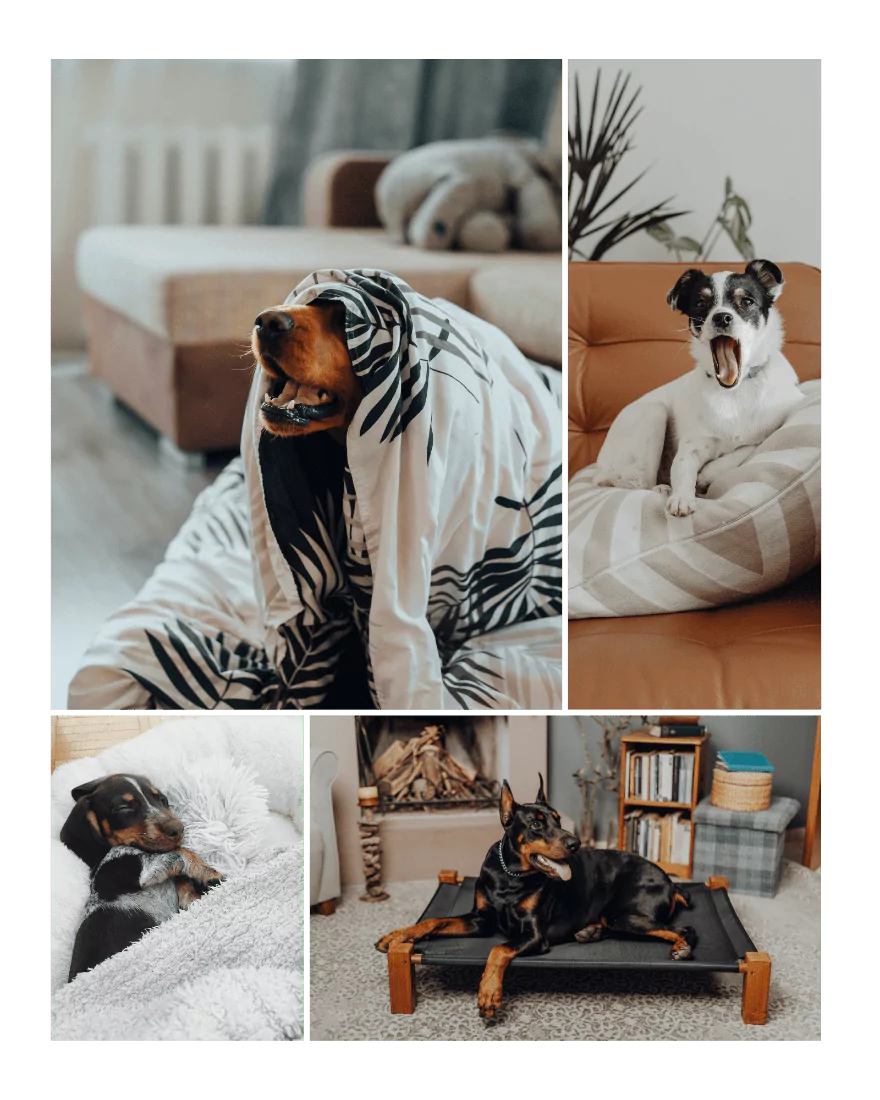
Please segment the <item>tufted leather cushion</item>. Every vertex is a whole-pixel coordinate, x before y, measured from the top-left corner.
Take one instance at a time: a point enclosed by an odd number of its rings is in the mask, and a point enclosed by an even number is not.
[[[719,609],[662,615],[573,621],[569,625],[569,708],[596,709],[644,711],[675,710],[817,709],[820,704],[820,624],[819,569],[796,583],[765,597]]]
[[[621,409],[646,392],[687,372],[692,367],[685,316],[669,309],[665,296],[689,264],[609,263],[604,261],[569,264],[569,476],[595,461],[608,428]],[[806,265],[780,263],[786,282],[778,304],[786,327],[785,353],[802,382],[820,377],[820,272]],[[744,264],[699,264],[705,272],[742,269]]]

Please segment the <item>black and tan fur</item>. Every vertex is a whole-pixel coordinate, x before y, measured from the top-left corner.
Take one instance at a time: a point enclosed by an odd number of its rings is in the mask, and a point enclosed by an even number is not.
[[[145,777],[117,774],[83,784],[70,791],[75,804],[59,835],[64,844],[90,867],[91,892],[77,933],[68,981],[125,948],[150,929],[188,906],[210,887],[222,881],[222,876],[187,848],[180,847],[185,827],[169,808],[167,797]]]
[[[693,928],[671,924],[676,908],[690,904],[687,895],[658,867],[636,854],[611,850],[584,850],[576,836],[561,827],[559,814],[547,802],[541,777],[535,802],[519,806],[505,780],[500,800],[500,816],[505,835],[488,852],[477,879],[473,911],[463,916],[430,919],[385,935],[375,946],[385,953],[394,943],[409,943],[437,936],[478,936],[502,933],[508,940],[491,949],[480,983],[478,1001],[479,1016],[492,1021],[501,1007],[504,975],[511,961],[519,955],[545,954],[553,945],[572,941],[591,943],[609,934],[643,935],[669,941],[671,959],[689,958],[697,940]]]

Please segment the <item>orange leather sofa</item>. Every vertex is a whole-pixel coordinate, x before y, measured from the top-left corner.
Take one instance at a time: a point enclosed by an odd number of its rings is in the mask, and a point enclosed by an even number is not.
[[[820,703],[820,588],[818,567],[799,581],[759,598],[713,609],[663,615],[579,620],[569,623],[569,707],[574,709],[675,710],[819,709]],[[595,460],[609,426],[622,408],[644,393],[687,372],[692,367],[684,315],[670,311],[664,297],[687,265],[676,263],[611,263],[602,261],[569,264],[569,477]],[[779,304],[786,330],[785,353],[802,381],[820,377],[820,271],[802,264],[780,263],[786,282]],[[737,267],[729,263],[697,265],[708,273]]]

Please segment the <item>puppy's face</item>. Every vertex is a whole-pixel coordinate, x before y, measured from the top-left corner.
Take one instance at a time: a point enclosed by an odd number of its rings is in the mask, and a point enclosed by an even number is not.
[[[184,825],[171,811],[166,796],[142,776],[113,775],[103,779],[84,784],[71,792],[78,809],[85,809],[84,822],[98,842],[108,847],[131,846],[147,851],[166,851],[178,848],[183,840]],[[84,800],[84,806],[80,807],[80,800]]]
[[[667,296],[669,305],[687,316],[692,337],[709,350],[718,384],[725,389],[734,389],[747,374],[754,351],[767,324],[775,301],[781,294],[784,280],[780,269],[768,260],[754,260],[749,263],[743,273],[721,272],[710,276],[697,269],[690,269],[682,275]]]
[[[301,436],[327,429],[345,430],[351,422],[362,397],[361,387],[352,367],[345,336],[345,308],[339,303],[312,303],[307,305],[280,306],[261,313],[256,320],[252,336],[252,351],[263,372],[266,388],[260,412],[263,429],[276,436]]]
[[[522,805],[515,802],[512,792],[507,782],[503,784],[499,808],[501,820],[512,848],[520,860],[520,869],[524,871],[540,871],[548,877],[568,881],[572,873],[568,862],[580,847],[580,840],[573,834],[562,828],[558,812],[547,804],[542,781],[535,803]]]

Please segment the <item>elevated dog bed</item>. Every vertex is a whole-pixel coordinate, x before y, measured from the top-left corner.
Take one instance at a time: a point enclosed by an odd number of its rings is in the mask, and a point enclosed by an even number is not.
[[[680,917],[679,923],[693,926],[698,938],[693,958],[676,961],[669,959],[669,943],[645,937],[616,935],[588,945],[574,942],[554,946],[544,955],[515,958],[509,965],[516,968],[548,969],[553,967],[600,970],[612,969],[666,971],[682,973],[726,972],[743,974],[742,1019],[747,1024],[766,1024],[770,973],[770,957],[757,949],[739,920],[728,895],[728,879],[714,876],[706,883],[685,883],[692,904]],[[506,941],[502,935],[487,937],[445,937],[391,946],[388,955],[391,1013],[413,1013],[415,1006],[413,964],[484,967],[491,948]],[[456,916],[472,911],[476,878],[459,876],[455,871],[442,871],[437,890],[419,919]]]

